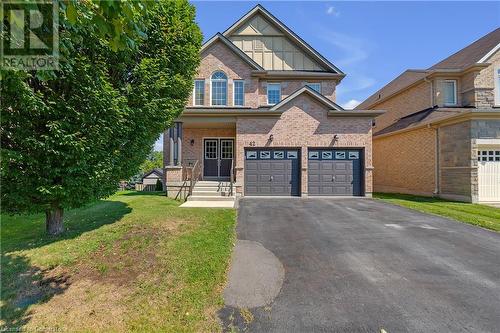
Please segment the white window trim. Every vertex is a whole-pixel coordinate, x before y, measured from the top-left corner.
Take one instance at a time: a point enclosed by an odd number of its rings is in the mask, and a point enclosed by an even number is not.
[[[193,106],[203,106],[205,101],[205,79],[196,79],[194,80],[193,93],[193,102],[192,100]],[[201,104],[196,104],[196,82],[198,81],[202,81],[203,83],[204,94],[203,103]]]
[[[494,68],[494,84],[495,88],[494,101],[495,106],[500,107],[500,86],[499,81],[500,75],[499,70],[500,72],[500,65]]]
[[[281,82],[267,82],[266,89],[266,93],[267,105],[276,105],[277,103],[270,103],[268,98],[269,96],[269,86],[272,85],[279,85],[279,91],[280,99],[281,100],[277,102],[279,103],[281,101],[282,91],[282,89]]]
[[[245,80],[239,79],[235,80],[233,80],[233,106],[245,107]],[[242,82],[243,84],[243,104],[241,105],[236,105],[235,102],[235,95],[236,97],[235,90],[235,83],[238,82]]]
[[[312,89],[314,90],[313,88],[308,85],[312,84],[318,84],[319,86],[319,93],[322,94],[322,86],[321,82],[306,82],[306,86],[308,86]]]
[[[445,83],[449,82],[453,83],[454,93],[454,99],[453,103],[446,103],[443,98],[443,105],[448,106],[456,106],[458,102],[457,89],[457,80],[447,79],[449,80],[444,80]]]
[[[221,107],[229,106],[228,105],[229,78],[225,72],[221,70],[217,70],[211,73],[209,81],[210,81],[210,93],[209,91],[210,106]],[[226,76],[226,105],[213,105],[212,102],[212,77],[215,72],[221,72],[225,74]]]

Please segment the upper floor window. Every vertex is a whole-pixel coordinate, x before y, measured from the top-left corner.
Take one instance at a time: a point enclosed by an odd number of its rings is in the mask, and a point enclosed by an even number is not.
[[[219,71],[212,74],[211,81],[211,105],[227,105],[227,76],[223,72]]]
[[[306,85],[310,87],[312,89],[321,94],[321,83],[317,82],[315,83],[307,83]]]
[[[457,103],[457,97],[456,80],[445,80],[443,83],[443,101],[444,105],[456,105]]]
[[[495,97],[495,104],[496,106],[500,106],[500,68],[497,68],[495,74],[495,86],[496,90]]]
[[[243,106],[244,104],[244,81],[242,80],[234,80],[234,93],[233,91],[234,97],[234,105],[237,106]]]
[[[281,84],[279,83],[267,83],[267,101],[269,105],[271,105],[279,103],[281,99]]]
[[[194,99],[194,105],[197,106],[204,105],[204,101],[205,91],[204,93],[205,85],[205,81],[203,80],[195,80],[194,85],[194,95],[193,93]]]

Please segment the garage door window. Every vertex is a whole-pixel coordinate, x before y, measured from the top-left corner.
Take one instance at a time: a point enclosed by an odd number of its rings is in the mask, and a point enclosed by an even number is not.
[[[310,151],[308,155],[309,157],[309,159],[319,159],[319,152],[317,151]]]
[[[335,152],[335,158],[338,159],[345,159],[346,157],[346,152],[342,151],[337,151],[339,152]]]
[[[270,151],[261,151],[260,154],[260,158],[263,159],[270,159],[271,155]]]
[[[246,155],[247,159],[257,159],[257,151],[247,151]]]
[[[351,151],[353,152],[349,152],[349,159],[359,159],[359,152],[355,151]]]
[[[322,159],[332,159],[333,157],[333,153],[330,151],[323,151],[322,154]]]
[[[290,159],[297,159],[297,151],[288,151],[287,154],[287,158]]]
[[[274,151],[274,159],[284,159],[284,151]]]
[[[499,162],[500,160],[500,150],[482,150],[478,151],[478,161],[484,162],[491,161]]]

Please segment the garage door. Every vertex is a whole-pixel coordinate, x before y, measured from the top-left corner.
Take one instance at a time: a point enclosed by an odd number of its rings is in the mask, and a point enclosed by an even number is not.
[[[316,195],[333,196],[358,196],[362,195],[362,150],[331,149],[308,149],[308,194],[312,196]]]
[[[299,151],[295,149],[247,149],[245,152],[245,195],[256,196],[299,196],[300,173],[299,169],[300,165],[300,160]]]
[[[478,199],[482,202],[500,202],[500,148],[492,149],[485,149],[487,148],[478,150]]]

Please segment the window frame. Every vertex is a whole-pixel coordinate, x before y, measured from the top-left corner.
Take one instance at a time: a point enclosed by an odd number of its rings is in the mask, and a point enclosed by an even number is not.
[[[281,82],[267,82],[266,93],[267,105],[274,105],[278,104],[281,100],[282,94],[282,89]],[[279,86],[279,98],[278,102],[274,103],[270,103],[269,98],[269,87],[271,86]]]
[[[205,79],[196,79],[194,80],[193,93],[193,106],[203,106],[205,101]],[[202,104],[197,104],[196,101],[196,83],[199,82],[203,82],[203,100]]]
[[[210,77],[210,106],[215,106],[219,107],[224,106],[228,106],[228,85],[229,79],[227,75],[224,71],[218,70],[212,73]],[[226,77],[225,82],[226,86],[225,87],[225,104],[213,104],[213,83],[214,81],[213,76],[217,73],[222,73]]]
[[[307,82],[306,85],[307,86],[314,90],[320,94],[322,93],[321,90],[322,92],[322,87],[321,82]],[[319,90],[317,90],[311,87],[311,85],[317,85],[319,86]]]
[[[245,80],[239,79],[235,79],[237,80],[233,80],[233,106],[239,106],[243,107],[245,104]],[[241,83],[242,85],[242,104],[236,104],[236,83]]]
[[[456,106],[458,102],[458,98],[457,93],[458,95],[457,88],[457,80],[453,79],[447,79],[442,81],[445,83],[452,83],[453,85],[454,98],[453,103],[447,103],[445,100],[445,93],[444,95],[445,90],[443,89],[443,105],[446,106]],[[444,86],[442,87],[444,88]]]

